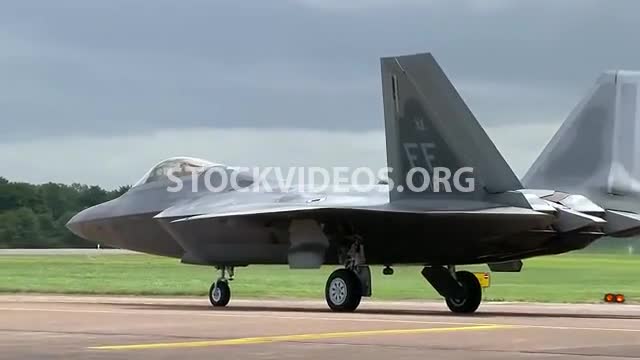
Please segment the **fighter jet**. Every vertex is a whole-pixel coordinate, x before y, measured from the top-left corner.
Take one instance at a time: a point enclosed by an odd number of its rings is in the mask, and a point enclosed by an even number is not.
[[[639,74],[621,71],[604,73],[586,99],[578,105],[525,176],[524,185],[513,172],[430,53],[381,58],[381,65],[388,173],[388,180],[366,191],[325,189],[320,191],[301,186],[276,187],[267,192],[257,179],[230,166],[187,157],[170,158],[156,165],[122,197],[81,211],[66,226],[78,236],[109,246],[180,259],[182,263],[212,266],[220,273],[208,291],[212,306],[226,306],[231,296],[229,280],[233,278],[235,268],[255,264],[286,264],[293,269],[338,265],[325,284],[325,299],[333,311],[355,311],[361,299],[372,294],[370,265],[383,265],[385,274],[391,274],[393,265],[422,264],[422,275],[446,301],[448,308],[455,313],[473,313],[482,301],[482,288],[476,275],[455,268],[467,264],[488,264],[493,271],[521,271],[523,259],[581,249],[603,236],[630,236],[640,233],[637,199],[640,187],[640,171],[636,157],[640,136],[640,124],[637,113]],[[213,169],[216,192],[202,184]],[[224,175],[235,176],[238,186],[226,186]],[[451,180],[460,184],[473,186],[451,186]]]

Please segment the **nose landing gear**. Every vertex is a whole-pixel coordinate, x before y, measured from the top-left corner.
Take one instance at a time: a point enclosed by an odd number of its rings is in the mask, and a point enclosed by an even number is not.
[[[233,280],[234,272],[234,268],[231,266],[222,266],[218,267],[221,271],[221,275],[211,286],[209,290],[209,299],[211,304],[215,307],[222,307],[226,306],[229,302],[231,297],[231,291],[228,282]],[[226,276],[227,272],[229,275],[228,279]]]

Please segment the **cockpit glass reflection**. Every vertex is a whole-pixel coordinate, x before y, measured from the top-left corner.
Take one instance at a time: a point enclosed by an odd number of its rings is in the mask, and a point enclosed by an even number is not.
[[[194,158],[181,157],[167,159],[157,164],[142,177],[134,186],[134,187],[155,182],[164,181],[169,179],[169,174],[173,174],[173,176],[178,178],[200,173],[217,164],[205,160]]]

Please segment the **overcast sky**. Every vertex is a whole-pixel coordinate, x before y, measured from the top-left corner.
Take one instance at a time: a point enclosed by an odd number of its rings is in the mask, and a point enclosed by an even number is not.
[[[13,180],[36,182],[94,183],[109,187],[135,182],[150,166],[168,156],[189,155],[239,166],[261,165],[384,166],[385,160],[379,57],[431,51],[516,172],[522,175],[570,111],[604,69],[640,69],[639,27],[640,1],[551,0],[547,1],[477,0],[456,1],[416,0],[165,1],[161,0],[120,1],[62,0],[54,1],[0,0],[0,175]]]

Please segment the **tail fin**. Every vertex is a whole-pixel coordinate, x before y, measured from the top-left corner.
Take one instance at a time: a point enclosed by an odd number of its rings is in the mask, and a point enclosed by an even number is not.
[[[416,192],[407,191],[406,180],[409,170],[416,167],[423,168],[432,176],[435,168],[448,168],[453,173],[460,169],[467,167],[472,168],[475,190],[468,195],[478,197],[488,194],[522,189],[521,183],[503,158],[430,53],[413,55],[383,58],[381,62],[388,165],[392,170],[390,177],[394,184],[403,186],[401,192],[395,185],[390,191],[391,200],[416,196]],[[426,191],[422,195],[433,194]]]
[[[584,195],[606,209],[611,209],[638,212],[640,208],[640,116],[638,112],[640,77],[640,72],[613,71],[602,74],[595,86],[571,113],[528,171],[523,180],[528,189],[546,189]]]

